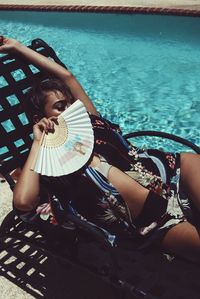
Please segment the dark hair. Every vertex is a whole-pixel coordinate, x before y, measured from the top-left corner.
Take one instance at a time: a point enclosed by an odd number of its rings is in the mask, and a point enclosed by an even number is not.
[[[25,102],[26,107],[25,108],[28,115],[30,119],[33,119],[33,116],[36,115],[40,118],[44,117],[44,108],[46,103],[47,93],[51,91],[60,91],[65,97],[68,103],[71,104],[76,100],[73,96],[69,87],[60,80],[56,79],[46,79],[48,80],[38,82],[30,89],[29,90],[26,95],[26,104]]]

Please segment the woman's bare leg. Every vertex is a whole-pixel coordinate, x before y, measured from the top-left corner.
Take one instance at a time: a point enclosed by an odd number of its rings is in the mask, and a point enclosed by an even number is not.
[[[196,207],[200,210],[200,155],[195,154],[191,153],[182,153],[181,156],[181,181],[185,190],[187,193],[189,197],[194,203]]]
[[[183,257],[191,261],[194,261],[200,263],[200,238],[198,230],[193,225],[188,222],[183,222],[179,224],[178,224],[170,229],[165,236],[162,242],[162,248],[178,256]]]
[[[164,249],[168,250],[176,255],[184,257],[190,260],[200,262],[200,235],[198,229],[194,226],[188,222],[184,222],[175,226],[168,231],[163,240],[162,245]],[[190,199],[192,200],[194,204],[200,212],[200,155],[195,154],[191,153],[181,153],[181,182]]]

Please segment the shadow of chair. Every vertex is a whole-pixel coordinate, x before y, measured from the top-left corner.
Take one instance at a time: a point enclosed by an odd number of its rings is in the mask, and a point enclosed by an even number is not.
[[[154,250],[137,251],[129,246],[123,246],[119,248],[111,248],[100,232],[95,230],[87,223],[78,219],[71,219],[77,225],[79,233],[78,241],[74,239],[71,243],[69,237],[61,242],[53,242],[41,227],[37,225],[31,225],[21,221],[13,210],[5,218],[0,229],[0,274],[36,298],[57,298],[94,299],[144,298],[148,299],[155,298],[165,299],[170,298],[184,299],[189,298],[198,298],[200,288],[198,279],[199,275],[199,268],[194,264],[178,259],[169,262],[164,255]],[[18,57],[13,57],[9,55],[5,55],[0,58],[0,132],[1,136],[0,143],[0,172],[13,190],[15,182],[10,175],[11,171],[21,166],[27,157],[32,141],[32,129],[30,121],[23,108],[23,104],[26,99],[25,94],[33,81],[45,79],[48,75],[41,72],[32,65],[28,64]],[[200,154],[200,148],[189,142],[179,137],[165,133],[149,132],[136,132],[125,135],[127,139],[143,135],[154,135],[172,139],[190,147]],[[41,54],[51,58],[64,66],[57,56],[53,49],[40,39],[33,41],[30,47]]]
[[[74,259],[66,244],[65,249],[58,248],[47,248],[45,238],[38,229],[37,227],[32,227],[23,223],[12,211],[7,217],[6,221],[2,224],[0,243],[1,248],[0,255],[0,274],[30,294],[35,298],[107,298],[117,298],[118,294],[117,287],[111,284],[110,280],[106,276],[102,276],[98,273],[98,269],[92,269],[84,263],[83,258],[81,259],[74,255]],[[82,251],[86,253],[86,249],[82,243]],[[99,294],[95,295],[97,291],[97,289]]]

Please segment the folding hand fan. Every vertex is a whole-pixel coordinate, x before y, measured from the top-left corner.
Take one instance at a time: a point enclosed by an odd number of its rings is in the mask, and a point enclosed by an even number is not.
[[[38,173],[49,176],[60,176],[72,173],[78,170],[87,163],[92,153],[94,144],[94,136],[91,122],[85,107],[81,101],[79,99],[57,117],[58,124],[54,124],[54,132],[48,132],[48,134],[43,134],[40,147],[38,153],[35,164],[32,169]]]

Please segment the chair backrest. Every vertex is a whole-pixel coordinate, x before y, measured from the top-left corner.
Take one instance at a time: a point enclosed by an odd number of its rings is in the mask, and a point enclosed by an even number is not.
[[[49,77],[48,73],[43,73],[33,65],[19,57],[10,55],[4,55],[0,57],[0,172],[4,175],[16,168],[22,165],[26,158],[32,142],[32,126],[29,118],[25,111],[24,103],[27,99],[25,95],[27,91],[33,84],[37,80],[43,80]],[[34,39],[29,47],[43,55],[52,59],[64,66],[65,66],[59,59],[53,49],[41,39]]]

